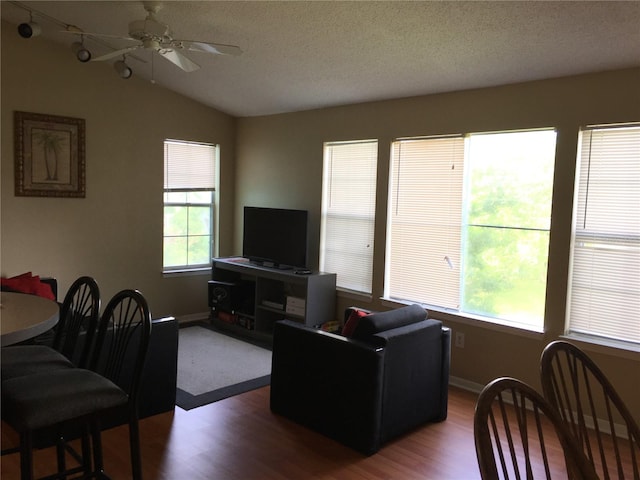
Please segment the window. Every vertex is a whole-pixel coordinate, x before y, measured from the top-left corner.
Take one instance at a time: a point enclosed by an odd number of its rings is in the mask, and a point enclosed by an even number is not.
[[[543,328],[555,147],[555,130],[539,130],[399,140],[392,144],[387,242],[385,296],[398,300],[417,302],[452,311],[470,314],[538,331]]]
[[[368,141],[337,143],[326,143],[324,149],[323,197],[321,227],[320,270],[337,273],[337,287],[370,294],[372,290],[372,281],[376,188],[377,158],[377,140]]]
[[[568,332],[587,334],[640,344],[640,124],[623,126],[595,126],[582,130],[579,152],[573,234],[572,262],[568,311]]]
[[[213,250],[214,200],[216,174],[217,149],[215,145],[171,140],[165,140],[164,145],[164,204],[163,267],[164,271],[193,269],[210,265]]]

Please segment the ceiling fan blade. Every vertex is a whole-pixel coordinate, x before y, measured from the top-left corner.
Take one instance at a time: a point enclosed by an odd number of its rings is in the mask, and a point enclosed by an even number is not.
[[[187,72],[192,72],[198,70],[200,66],[187,57],[173,49],[161,49],[157,50],[158,54],[159,54],[183,70]]]
[[[60,31],[61,33],[80,34],[84,34],[85,32],[79,27],[75,25],[69,24],[65,25],[65,29]]]
[[[138,45],[136,46],[129,47],[122,49],[116,50],[103,55],[92,59],[92,61],[103,61],[111,59],[120,56],[137,49],[142,47],[142,45]]]
[[[227,55],[237,56],[242,54],[243,52],[238,46],[232,45],[220,44],[196,41],[184,40],[175,40],[175,42],[180,42],[187,50],[207,53]]]
[[[87,37],[96,37],[116,39],[133,41],[137,40],[129,36],[117,35],[111,34],[107,34],[91,32],[86,32],[76,26],[70,25],[65,30],[61,30],[58,32],[76,35],[83,35]]]

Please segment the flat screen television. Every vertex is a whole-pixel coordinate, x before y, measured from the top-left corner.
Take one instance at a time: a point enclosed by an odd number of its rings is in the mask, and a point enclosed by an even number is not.
[[[284,269],[289,268],[307,268],[307,222],[308,212],[304,210],[285,209],[245,206],[244,210],[243,233],[243,257],[258,263]]]

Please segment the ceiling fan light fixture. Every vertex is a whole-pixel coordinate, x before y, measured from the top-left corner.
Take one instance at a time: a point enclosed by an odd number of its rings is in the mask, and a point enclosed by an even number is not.
[[[146,38],[142,40],[143,47],[147,49],[158,50],[162,47],[160,43],[157,39],[153,38]]]
[[[126,64],[124,60],[117,60],[119,61],[114,62],[114,68],[118,74],[122,79],[128,79],[132,76],[133,72],[131,68]]]
[[[33,21],[33,15],[30,11],[30,21],[27,23],[22,23],[18,25],[18,31],[19,35],[23,38],[31,38],[40,35],[41,29],[40,25]]]
[[[85,63],[91,60],[91,52],[84,46],[83,42],[74,42],[71,46],[72,50],[76,56],[79,62]]]

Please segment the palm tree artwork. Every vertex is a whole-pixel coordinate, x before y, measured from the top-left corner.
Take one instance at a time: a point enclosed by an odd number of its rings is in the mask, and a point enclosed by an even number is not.
[[[59,157],[62,151],[65,139],[65,135],[53,130],[39,130],[33,132],[33,137],[37,144],[43,148],[47,176],[46,181],[58,181],[58,169]]]

